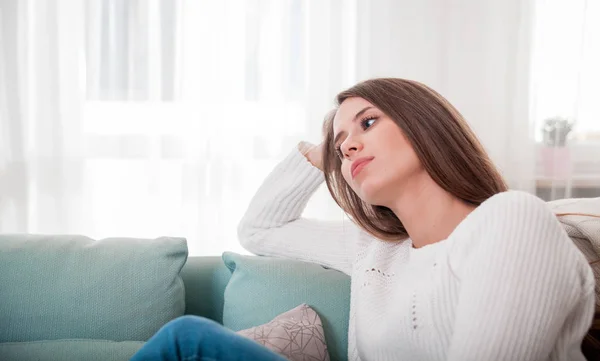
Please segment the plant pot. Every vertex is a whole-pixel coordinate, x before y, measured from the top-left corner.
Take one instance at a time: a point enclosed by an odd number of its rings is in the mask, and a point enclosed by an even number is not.
[[[571,153],[569,147],[548,147],[546,146],[541,149],[541,155],[543,170],[543,176],[555,179],[565,179],[571,175],[572,171],[572,166]]]

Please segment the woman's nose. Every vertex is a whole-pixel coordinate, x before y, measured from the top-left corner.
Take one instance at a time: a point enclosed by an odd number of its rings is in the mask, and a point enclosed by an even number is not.
[[[345,156],[350,158],[354,155],[359,152],[363,149],[363,145],[361,141],[355,137],[350,138],[350,137],[346,139],[342,145],[341,149],[344,155]]]

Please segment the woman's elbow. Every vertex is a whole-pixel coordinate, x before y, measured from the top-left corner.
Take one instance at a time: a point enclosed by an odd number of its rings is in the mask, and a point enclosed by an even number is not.
[[[256,254],[258,251],[259,245],[258,241],[260,237],[261,229],[260,229],[243,219],[238,225],[237,229],[237,233],[238,239],[242,247],[247,250],[251,252]]]

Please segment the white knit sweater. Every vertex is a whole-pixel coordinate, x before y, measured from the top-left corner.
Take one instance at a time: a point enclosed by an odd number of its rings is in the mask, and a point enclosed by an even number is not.
[[[410,240],[402,242],[386,242],[371,237],[350,222],[329,222],[305,219],[301,215],[310,197],[323,181],[323,173],[311,164],[295,149],[267,178],[253,199],[237,231],[243,246],[254,254],[284,257],[317,263],[334,268],[351,275],[351,301],[348,354],[350,360],[395,360],[510,361],[543,360],[564,361],[585,360],[580,350],[581,341],[590,326],[594,310],[594,278],[590,267],[544,202],[527,193],[512,191],[499,194],[487,200],[462,221],[446,240],[417,249],[413,248]]]

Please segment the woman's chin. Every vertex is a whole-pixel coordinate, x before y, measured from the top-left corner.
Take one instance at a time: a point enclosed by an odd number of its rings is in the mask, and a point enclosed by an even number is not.
[[[373,179],[364,179],[357,187],[355,191],[361,200],[370,205],[379,205],[388,204],[386,194],[381,184]]]

